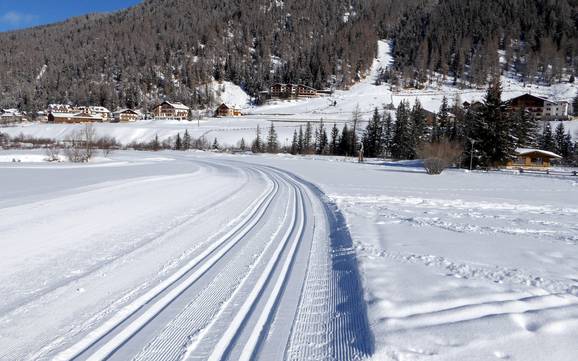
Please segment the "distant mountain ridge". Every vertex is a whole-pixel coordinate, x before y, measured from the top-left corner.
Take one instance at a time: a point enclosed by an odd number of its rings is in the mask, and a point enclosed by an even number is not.
[[[113,109],[120,107],[147,107],[163,98],[179,101],[196,108],[215,104],[214,94],[206,87],[213,79],[233,81],[253,96],[274,82],[302,83],[318,88],[343,88],[352,84],[369,69],[377,50],[377,39],[391,38],[395,56],[394,69],[383,79],[413,86],[435,73],[473,83],[484,82],[487,75],[496,72],[496,60],[500,49],[511,61],[501,67],[529,68],[538,76],[552,68],[557,69],[548,78],[557,82],[561,71],[566,75],[575,71],[578,21],[578,0],[523,0],[518,3],[505,0],[333,0],[243,0],[225,1],[203,0],[147,0],[129,9],[109,14],[94,14],[78,17],[56,24],[0,34],[0,107],[15,107],[26,111],[44,109],[48,103],[64,103],[100,105]],[[480,25],[467,5],[476,10],[485,9],[479,17],[485,22]],[[538,39],[520,43],[512,39]],[[523,9],[529,9],[526,21]],[[481,55],[490,60],[480,62]]]

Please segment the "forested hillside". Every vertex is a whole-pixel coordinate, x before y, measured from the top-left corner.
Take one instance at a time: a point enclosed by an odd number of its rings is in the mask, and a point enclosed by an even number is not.
[[[449,76],[464,84],[483,84],[489,74],[516,69],[528,79],[535,77],[551,82],[560,80],[578,66],[577,47],[578,0],[441,0],[246,0],[224,1],[202,0],[147,0],[135,7],[113,14],[88,15],[57,24],[0,34],[0,106],[32,110],[43,109],[50,101],[102,105],[112,108],[128,106],[146,107],[160,99],[167,98],[197,107],[209,105],[211,94],[204,89],[211,79],[233,81],[253,96],[274,82],[299,82],[318,88],[342,88],[350,85],[369,68],[375,55],[377,38],[392,38],[395,52],[395,73],[390,72],[386,78],[391,81],[405,80],[404,85],[418,86],[436,72]],[[498,50],[503,50],[505,65],[498,64]]]
[[[550,84],[570,79],[578,70],[578,0],[441,0],[432,6],[414,5],[406,8],[395,34],[395,48],[396,70],[402,73],[406,85],[418,85],[432,79],[432,74],[453,78],[455,82],[464,85],[486,85],[489,76],[506,72],[524,82]]]

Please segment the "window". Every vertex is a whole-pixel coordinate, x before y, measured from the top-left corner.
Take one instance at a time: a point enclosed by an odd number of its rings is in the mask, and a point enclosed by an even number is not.
[[[543,159],[540,157],[533,157],[531,160],[532,164],[535,165],[542,165],[543,163]]]

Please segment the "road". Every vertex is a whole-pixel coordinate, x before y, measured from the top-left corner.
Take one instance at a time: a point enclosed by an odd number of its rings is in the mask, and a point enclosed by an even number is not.
[[[173,268],[156,281],[139,288],[137,295],[119,303],[123,307],[117,307],[82,330],[62,335],[44,345],[30,358],[64,360],[352,360],[372,353],[372,342],[355,257],[343,219],[337,209],[326,201],[320,191],[312,185],[282,170],[240,161],[208,159],[174,155],[175,164],[187,164],[197,174],[209,174],[213,177],[243,175],[239,179],[260,184],[260,189],[235,216],[223,211],[223,217],[231,219],[208,234],[204,222],[192,222],[187,217],[167,232],[182,236],[207,233],[207,241],[173,263]],[[228,201],[234,192],[242,192],[247,186],[242,184],[232,191],[227,187],[202,209],[197,209],[193,218],[202,218],[202,214]],[[143,259],[133,258],[134,269],[148,267]],[[124,253],[109,261],[113,263],[127,262]],[[163,235],[164,239],[170,241],[171,236]],[[43,292],[49,294],[52,288]]]

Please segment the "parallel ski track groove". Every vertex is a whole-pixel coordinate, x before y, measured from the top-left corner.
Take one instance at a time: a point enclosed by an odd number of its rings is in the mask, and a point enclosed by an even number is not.
[[[187,289],[182,284],[187,281],[191,278],[183,279],[186,274],[197,268],[203,272],[194,276],[200,277],[240,240],[242,236],[251,230],[264,215],[279,189],[277,181],[273,180],[272,185],[267,193],[254,202],[254,206],[249,213],[237,226],[188,264],[185,268],[178,271],[173,275],[175,279],[160,285],[151,290],[136,301],[137,305],[131,308],[129,304],[123,313],[119,313],[117,319],[110,320],[99,328],[91,333],[92,337],[80,341],[67,350],[56,356],[55,360],[69,360],[77,358],[88,350],[95,344],[115,330],[121,324],[146,306],[151,310],[155,305],[159,305],[153,314],[142,314],[150,318],[162,311],[172,300],[179,296],[181,292],[168,293],[169,298],[158,300],[163,302],[162,308],[159,303],[148,305],[151,300],[160,296],[171,287],[175,290],[182,288]],[[102,360],[107,358],[144,326],[143,324],[137,325],[133,322],[118,335],[87,359],[92,360]],[[124,332],[133,325],[129,333]],[[209,257],[215,253],[218,257]],[[145,321],[140,318],[134,321]],[[219,253],[218,248],[225,251]]]
[[[248,360],[252,359],[269,320],[271,316],[270,312],[277,302],[287,277],[297,249],[303,234],[305,219],[302,190],[294,184],[286,179],[283,180],[292,187],[295,207],[292,216],[291,224],[272,257],[265,267],[261,276],[256,283],[246,300],[242,305],[208,358],[208,361],[221,361],[227,359],[232,348],[235,344],[239,334],[244,327],[245,322],[252,312],[273,276],[284,252],[292,241],[290,250],[273,291],[265,307],[253,329],[242,353],[241,360]],[[296,229],[297,219],[299,223]]]

